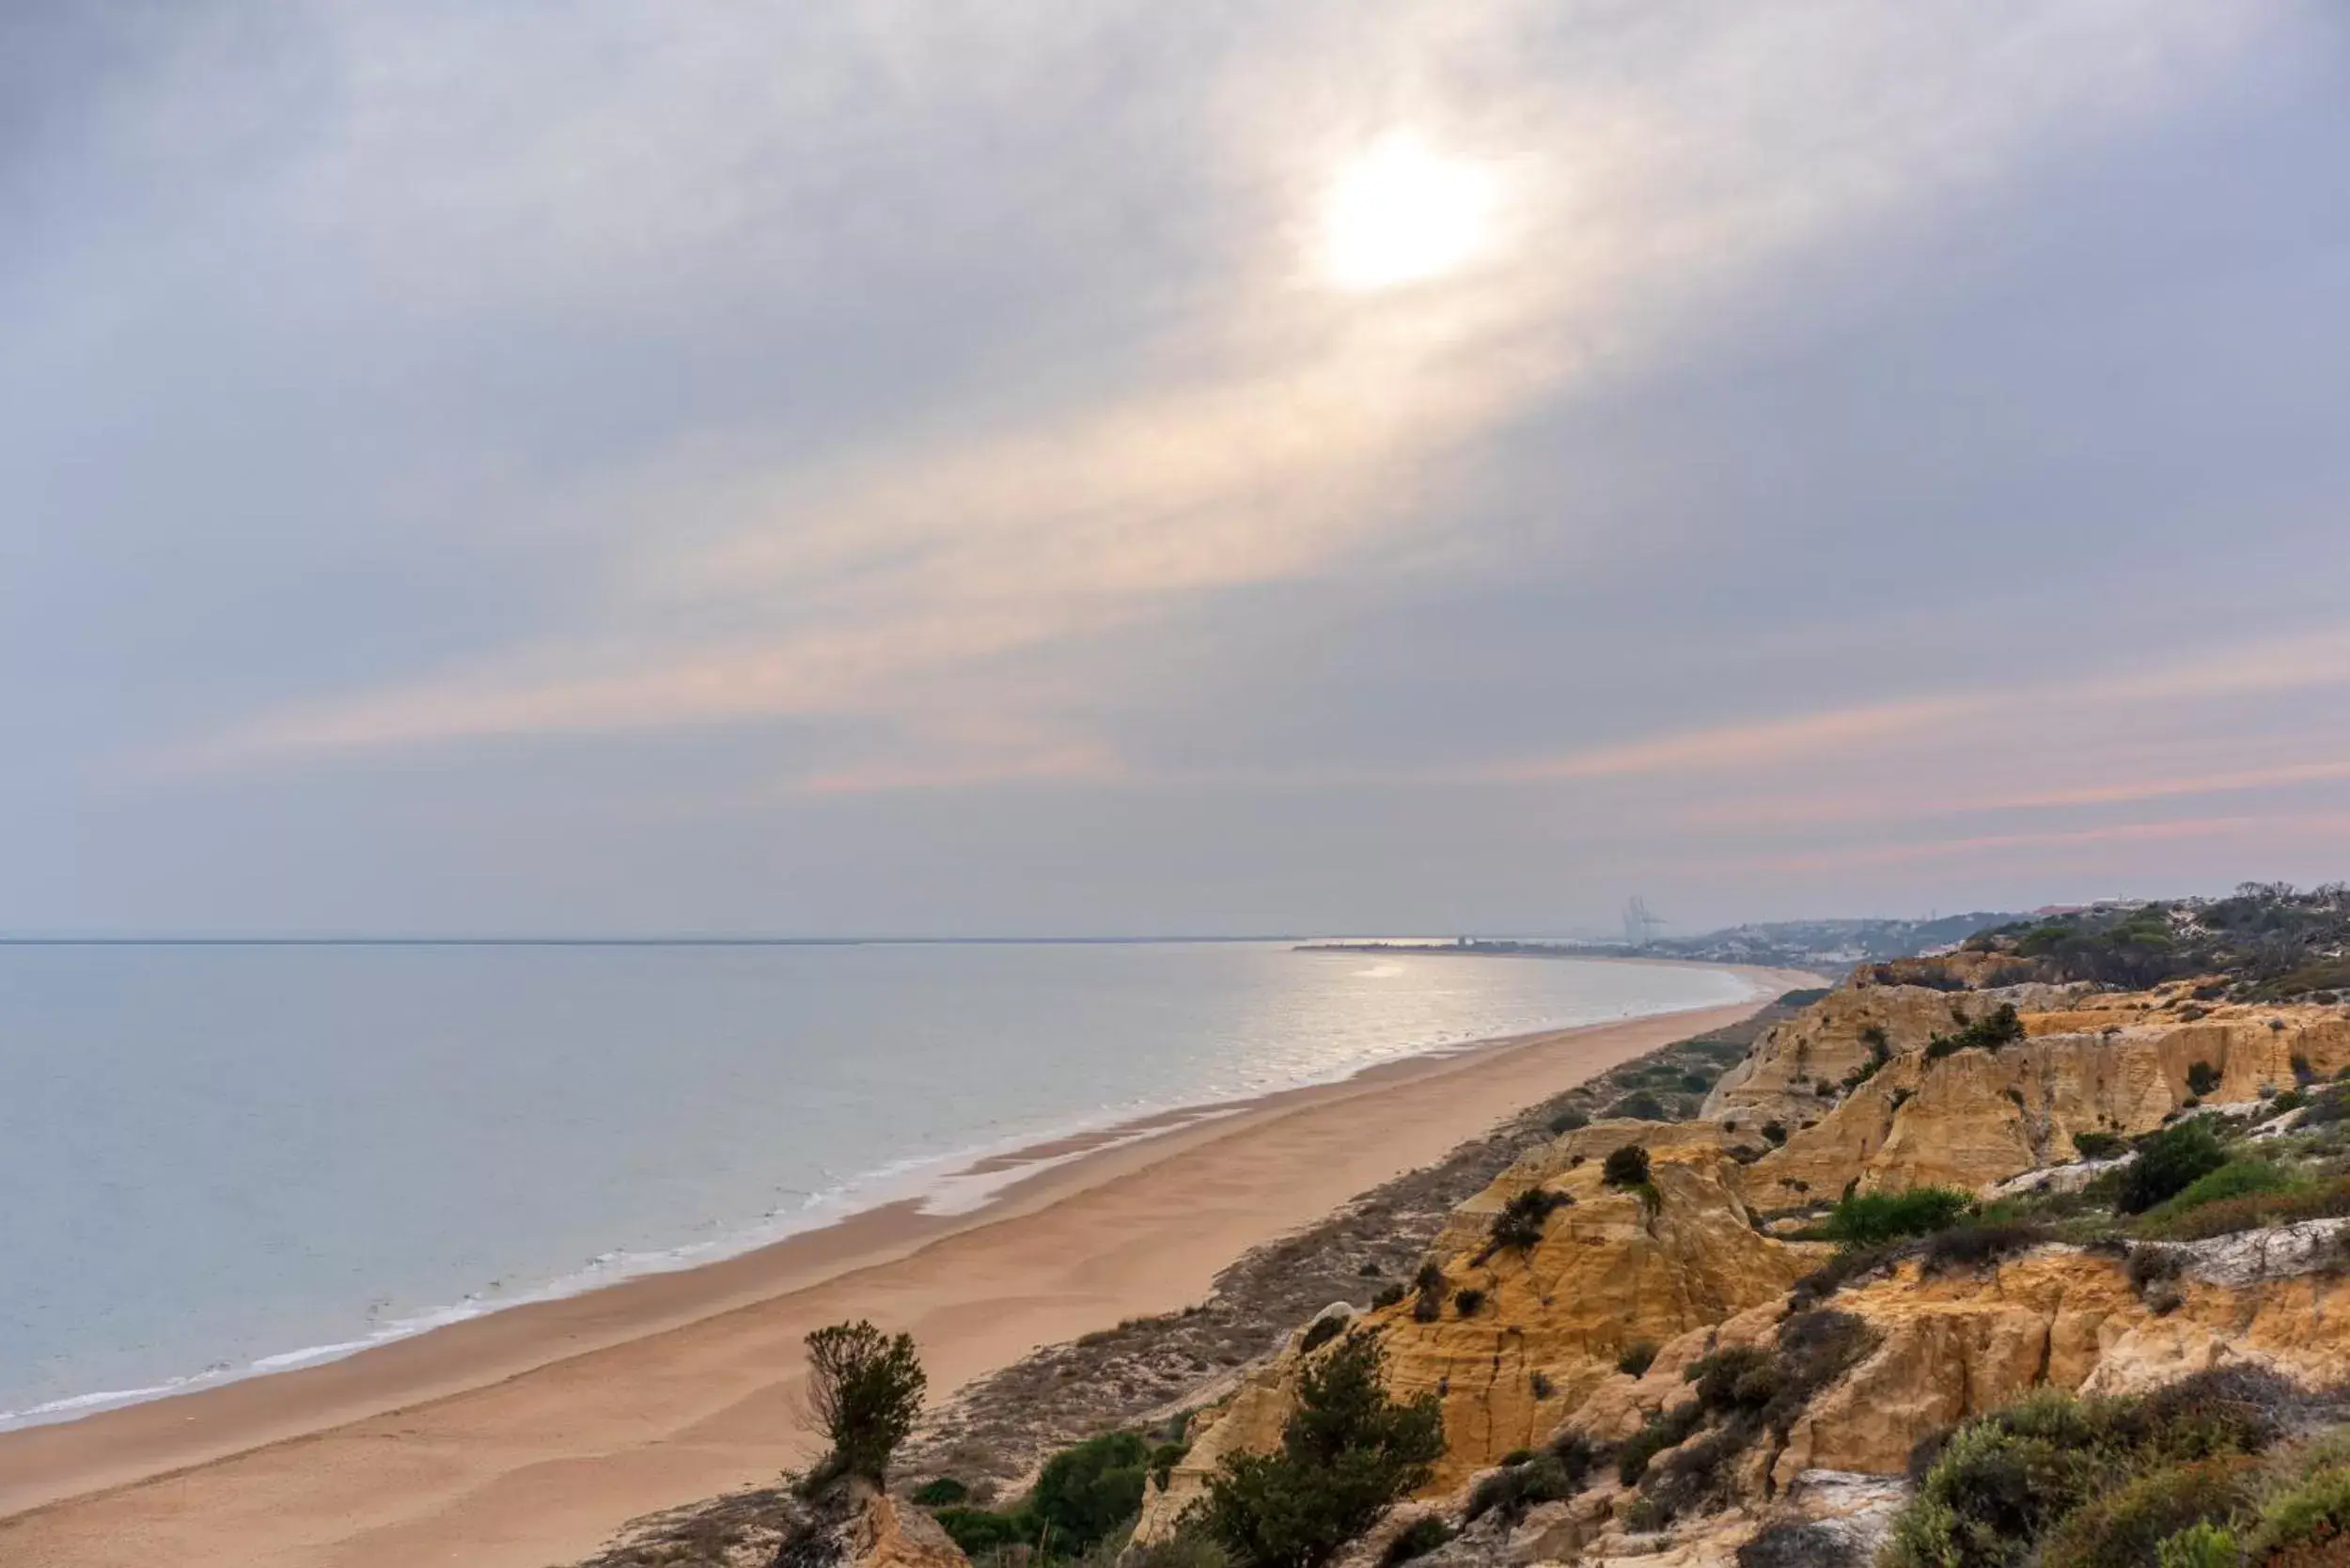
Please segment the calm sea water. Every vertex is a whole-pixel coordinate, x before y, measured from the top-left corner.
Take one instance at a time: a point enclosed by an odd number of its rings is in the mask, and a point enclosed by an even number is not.
[[[494,1307],[719,1256],[908,1192],[946,1205],[975,1198],[950,1179],[973,1155],[1163,1107],[1234,1099],[1349,1073],[1383,1058],[1491,1036],[1734,1001],[1748,988],[1726,973],[1598,963],[1300,954],[1271,943],[774,947],[0,947],[0,1424],[55,1418],[199,1381],[298,1364]]]

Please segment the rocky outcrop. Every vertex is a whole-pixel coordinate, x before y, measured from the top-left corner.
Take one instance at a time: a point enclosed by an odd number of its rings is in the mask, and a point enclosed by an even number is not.
[[[815,1504],[807,1505],[790,1525],[773,1560],[773,1568],[970,1568],[969,1560],[928,1513],[892,1497],[861,1482],[850,1482]]]
[[[2189,1070],[2205,1063],[2220,1074],[2213,1102],[2250,1101],[2296,1082],[2295,1058],[2307,1071],[2327,1077],[2350,1063],[2350,1019],[2332,1008],[2217,1009],[2192,1020],[2168,1011],[2116,1007],[2022,1015],[2029,1038],[1994,1051],[1969,1048],[1933,1061],[1919,1053],[1899,1053],[1810,1127],[1747,1168],[1742,1189],[1750,1201],[1766,1210],[1840,1193],[1848,1180],[1867,1190],[1939,1184],[1975,1189],[2076,1157],[2071,1137],[2080,1132],[2142,1133],[2159,1126],[2192,1099]]]
[[[1922,1051],[1935,1034],[1952,1032],[2007,1004],[2030,1012],[2075,1004],[2088,993],[2085,987],[2033,984],[1991,991],[1951,991],[1918,985],[1870,985],[1841,988],[1795,1017],[1778,1024],[1760,1040],[1748,1057],[1725,1074],[1706,1099],[1700,1116],[1709,1122],[1734,1122],[1736,1131],[1750,1132],[1774,1121],[1792,1131],[1825,1117],[1847,1078],[1879,1061]]]
[[[1735,1165],[1710,1146],[1651,1147],[1653,1197],[1606,1185],[1598,1158],[1557,1168],[1560,1156],[1547,1151],[1520,1163],[1479,1200],[1488,1215],[1512,1195],[1540,1184],[1573,1200],[1551,1215],[1540,1242],[1529,1250],[1487,1251],[1483,1228],[1447,1262],[1438,1314],[1425,1322],[1412,1298],[1374,1314],[1389,1351],[1389,1386],[1402,1397],[1434,1390],[1444,1410],[1448,1447],[1435,1484],[1447,1485],[1514,1449],[1541,1443],[1636,1343],[1658,1343],[1778,1295],[1818,1262],[1824,1249],[1762,1236],[1731,1183]],[[1461,1307],[1462,1290],[1482,1292],[1472,1311]]]
[[[2068,1247],[2048,1246],[1979,1273],[1924,1274],[1914,1261],[1880,1278],[1847,1286],[1824,1305],[1866,1323],[1874,1347],[1842,1377],[1818,1394],[1757,1466],[1750,1501],[1772,1502],[1815,1470],[1898,1478],[1919,1440],[2044,1386],[2099,1395],[2136,1392],[2230,1362],[2262,1366],[2306,1387],[2332,1386],[2350,1376],[2350,1283],[2332,1273],[2332,1257],[2306,1245],[2279,1250],[2265,1269],[2232,1268],[2228,1249],[2197,1244],[2173,1296],[2149,1301],[2133,1286],[2121,1259]],[[1606,1378],[1565,1424],[1599,1442],[1621,1442],[1653,1416],[1688,1399],[1687,1370],[1701,1357],[1729,1347],[1768,1347],[1787,1307],[1775,1301],[1666,1344],[1645,1375]]]
[[[1779,1295],[1825,1253],[1820,1247],[1782,1243],[1760,1234],[1731,1182],[1735,1165],[1694,1124],[1612,1122],[1587,1127],[1525,1157],[1463,1210],[1439,1243],[1443,1280],[1429,1319],[1415,1295],[1367,1315],[1387,1349],[1387,1387],[1400,1399],[1433,1391],[1443,1409],[1448,1450],[1429,1490],[1446,1492],[1511,1450],[1541,1443],[1636,1343],[1659,1343]],[[1193,1446],[1163,1489],[1148,1494],[1135,1540],[1145,1544],[1165,1538],[1227,1453],[1270,1451],[1290,1412],[1301,1353],[1292,1345],[1192,1427]],[[1572,1200],[1552,1213],[1537,1244],[1525,1251],[1487,1247],[1491,1218],[1511,1198],[1538,1185]],[[1652,1153],[1651,1194],[1610,1188],[1601,1178],[1606,1150],[1640,1140]],[[1480,1293],[1464,1311],[1461,1292]]]
[[[1801,1321],[1788,1287],[1825,1260],[1827,1248],[1765,1234],[1764,1218],[1847,1191],[1937,1184],[1987,1192],[2076,1189],[2110,1166],[2077,1159],[2076,1133],[2144,1134],[2190,1110],[2192,1072],[2211,1103],[2251,1102],[2350,1066],[2350,1014],[2340,1008],[2206,1004],[2192,982],[2130,995],[2010,981],[2014,966],[1982,962],[1954,989],[1953,959],[1876,967],[1771,1031],[1707,1099],[1705,1120],[1673,1124],[1603,1120],[1533,1149],[1452,1215],[1436,1238],[1434,1286],[1366,1315],[1385,1342],[1393,1393],[1438,1397],[1449,1449],[1431,1487],[1356,1549],[1349,1568],[1364,1568],[1418,1510],[1463,1517],[1477,1480],[1504,1454],[1577,1436],[1606,1453],[1645,1430],[1643,1446],[1691,1434],[1650,1461],[1649,1478],[1708,1478],[1676,1495],[1624,1486],[1606,1463],[1576,1496],[1486,1513],[1423,1560],[1427,1568],[1508,1568],[1551,1560],[1659,1568],[1730,1568],[1742,1560],[1863,1564],[1874,1557],[1905,1494],[1904,1471],[1919,1441],[2041,1388],[2123,1395],[2228,1364],[2258,1365],[2311,1388],[2350,1380],[2350,1219],[2323,1219],[2170,1247],[2134,1283],[2125,1245],[2099,1250],[2045,1242],[1984,1264],[1931,1269],[1917,1256],[1845,1282]],[[1173,1486],[1147,1503],[1141,1541],[1164,1532],[1224,1454],[1273,1448],[1289,1411],[1298,1357],[1294,1347],[1202,1422]],[[1691,1403],[1700,1361],[1728,1351],[1769,1364],[1775,1387],[1797,1390],[1764,1415]],[[1496,1217],[1535,1188],[1563,1199],[1528,1247],[1494,1247]],[[1926,1045],[2005,1007],[2016,1008],[2023,1038],[1926,1057]],[[1634,1142],[1650,1153],[1649,1190],[1619,1190],[1602,1177],[1606,1155]],[[1625,1350],[1646,1341],[1656,1349],[1639,1373],[1618,1370]],[[1764,1122],[1788,1136],[1765,1150]]]
[[[1154,1480],[1146,1489],[1141,1513],[1132,1538],[1136,1544],[1148,1544],[1172,1536],[1183,1514],[1205,1494],[1207,1482],[1227,1454],[1268,1452],[1278,1447],[1284,1425],[1294,1405],[1297,1376],[1306,1353],[1302,1348],[1315,1324],[1335,1316],[1350,1320],[1356,1315],[1341,1303],[1327,1309],[1295,1332],[1270,1363],[1240,1383],[1228,1397],[1194,1417],[1187,1429],[1188,1450],[1169,1470],[1164,1484]]]

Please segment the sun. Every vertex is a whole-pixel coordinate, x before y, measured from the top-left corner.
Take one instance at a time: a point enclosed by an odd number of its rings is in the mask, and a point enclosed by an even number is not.
[[[1493,176],[1477,163],[1437,155],[1414,135],[1397,133],[1341,168],[1326,189],[1322,211],[1320,259],[1323,273],[1332,285],[1350,291],[1374,291],[1429,279],[1452,271],[1475,256],[1487,241],[1495,192]]]

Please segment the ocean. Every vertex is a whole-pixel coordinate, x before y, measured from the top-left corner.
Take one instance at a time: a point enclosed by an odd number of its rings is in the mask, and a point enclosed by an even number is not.
[[[1212,1106],[1480,1039],[1737,1001],[1751,988],[1728,972],[1611,963],[1296,951],[1274,943],[879,944],[851,945],[0,946],[0,1427],[54,1419],[206,1383],[307,1363],[500,1307],[715,1259],[900,1198],[950,1209],[983,1202],[989,1186],[960,1172],[981,1156],[1179,1106]]]

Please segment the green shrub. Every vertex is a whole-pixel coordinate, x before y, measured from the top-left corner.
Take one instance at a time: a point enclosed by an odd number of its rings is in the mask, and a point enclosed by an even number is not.
[[[1625,1096],[1607,1107],[1605,1113],[1608,1119],[1659,1121],[1670,1120],[1668,1110],[1655,1095],[1645,1090]]]
[[[1432,1514],[1414,1520],[1393,1538],[1382,1558],[1383,1564],[1389,1568],[1423,1556],[1444,1545],[1453,1539],[1454,1531],[1442,1518]]]
[[[2300,1125],[2304,1128],[2313,1129],[2336,1124],[2350,1119],[2350,1093],[2340,1088],[2324,1090],[2311,1096]],[[2350,1068],[2344,1068],[2344,1074],[2350,1074]]]
[[[1874,1246],[1907,1236],[1924,1234],[1954,1224],[1971,1204],[1971,1195],[1954,1188],[1925,1186],[1896,1192],[1855,1193],[1842,1198],[1824,1219],[1820,1229],[1826,1238],[1848,1247]]]
[[[1783,1438],[1815,1394],[1839,1379],[1878,1343],[1877,1332],[1858,1316],[1825,1309],[1793,1311],[1778,1327],[1775,1369],[1778,1389],[1760,1410],[1763,1424]]]
[[[1652,1458],[1687,1439],[1704,1420],[1705,1407],[1700,1401],[1693,1399],[1650,1418],[1641,1430],[1620,1445],[1617,1455],[1619,1481],[1626,1486],[1637,1484],[1644,1477]]]
[[[1512,1196],[1492,1218],[1486,1255],[1499,1249],[1529,1250],[1541,1241],[1550,1215],[1559,1208],[1573,1205],[1573,1197],[1536,1186]]]
[[[2206,1522],[2194,1525],[2158,1544],[2155,1560],[2156,1568],[2238,1568],[2244,1555],[2233,1530]]]
[[[1486,1292],[1481,1289],[1473,1287],[1465,1287],[1455,1293],[1454,1304],[1459,1315],[1465,1318],[1474,1317],[1486,1301]]]
[[[1928,1060],[1939,1059],[1965,1049],[1977,1048],[1995,1051],[2005,1045],[2022,1041],[2027,1034],[2013,1004],[2003,1003],[1990,1013],[1966,1025],[1950,1034],[1936,1033],[1930,1037],[1924,1055]]]
[[[935,1519],[962,1550],[974,1559],[1008,1546],[1032,1544],[1034,1538],[1033,1520],[1025,1513],[1004,1513],[975,1507],[950,1506],[936,1511]]]
[[[2138,1568],[2154,1558],[2162,1542],[2199,1523],[2224,1524],[2250,1500],[2248,1460],[2239,1456],[2154,1469],[2076,1509],[2059,1524],[2040,1551],[2039,1568]]]
[[[1159,1490],[1164,1491],[1170,1484],[1172,1468],[1188,1454],[1191,1445],[1187,1442],[1180,1439],[1160,1443],[1152,1452],[1148,1463],[1152,1481]]]
[[[1643,1501],[1649,1506],[1646,1528],[1660,1528],[1674,1518],[1703,1506],[1727,1499],[1730,1463],[1754,1440],[1754,1422],[1747,1419],[1735,1420],[1687,1441],[1652,1466],[1642,1484]]]
[[[1648,1184],[1651,1177],[1651,1163],[1648,1152],[1639,1144],[1626,1144],[1610,1152],[1603,1165],[1603,1179],[1607,1185],[1622,1188],[1636,1188]]]
[[[2217,1201],[2283,1190],[2295,1184],[2291,1173],[2265,1160],[2238,1158],[2204,1174],[2153,1212],[2163,1215],[2179,1214]]]
[[[1347,1318],[1336,1312],[1316,1319],[1307,1329],[1301,1340],[1299,1347],[1300,1354],[1309,1354],[1337,1337],[1346,1326]]]
[[[1474,1521],[1493,1512],[1512,1527],[1531,1507],[1543,1502],[1567,1500],[1579,1493],[1586,1478],[1554,1453],[1541,1453],[1521,1464],[1507,1466],[1480,1480],[1472,1492],[1464,1514],[1465,1522]]]
[[[969,1497],[969,1489],[963,1482],[949,1477],[940,1477],[924,1483],[911,1493],[911,1501],[927,1508],[937,1508],[963,1503]]]
[[[1637,1377],[1645,1374],[1653,1362],[1659,1348],[1654,1342],[1642,1341],[1626,1347],[1618,1356],[1616,1364],[1618,1372]]]
[[[1563,1135],[1590,1125],[1591,1118],[1585,1112],[1575,1107],[1565,1107],[1555,1113],[1548,1121],[1548,1130],[1554,1135]]]
[[[1943,1446],[1923,1478],[1917,1498],[1896,1522],[1884,1559],[1890,1568],[2007,1568],[2023,1560],[2030,1545],[2047,1527],[2091,1497],[2110,1479],[2111,1463],[2094,1447],[2089,1423],[2061,1420],[2075,1409],[2069,1397],[2037,1396],[2044,1406],[2012,1421],[2026,1406],[1961,1425]]]
[[[1132,1546],[1118,1560],[1120,1568],[1231,1568],[1230,1559],[1222,1546],[1198,1531],[1184,1529],[1147,1545]]]
[[[1721,1349],[1691,1364],[1684,1373],[1684,1380],[1695,1384],[1697,1396],[1706,1408],[1714,1411],[1758,1410],[1768,1404],[1779,1390],[1780,1377],[1772,1354],[1757,1346],[1739,1346]]]
[[[2129,1251],[2126,1271],[2131,1283],[2141,1294],[2152,1285],[2175,1278],[2183,1272],[2185,1257],[2177,1248],[2142,1245],[2132,1246]]]
[[[1441,1266],[1432,1260],[1423,1263],[1414,1278],[1414,1285],[1417,1294],[1413,1314],[1415,1321],[1425,1323],[1436,1321],[1440,1316],[1446,1282]]]
[[[1038,1526],[1037,1536],[1058,1554],[1079,1557],[1139,1511],[1152,1458],[1152,1448],[1138,1434],[1118,1431],[1084,1441],[1053,1456],[1042,1469],[1027,1506]]]
[[[2232,1368],[2201,1373],[2136,1399],[2081,1400],[2048,1389],[1958,1427],[1936,1450],[1923,1450],[1912,1472],[1922,1469],[1914,1501],[1897,1521],[1884,1561],[1892,1568],[2009,1568],[2029,1560],[2050,1563],[2145,1562],[2157,1544],[2199,1518],[2216,1516],[2242,1501],[2249,1471],[2242,1456],[2258,1453],[2274,1442],[2303,1398],[2284,1379],[2252,1368]],[[2135,1555],[2062,1557],[2057,1547],[2094,1554],[2107,1539],[2127,1540]],[[2136,1480],[2161,1471],[2169,1484]]]
[[[1825,998],[1831,992],[1825,988],[1807,988],[1789,991],[1779,996],[1775,1002],[1775,1006],[1792,1009],[1801,1009],[1809,1007]]]
[[[1849,1535],[1832,1526],[1811,1522],[1780,1522],[1766,1526],[1735,1551],[1736,1568],[1860,1568],[1861,1559]]]
[[[868,1320],[822,1327],[805,1337],[809,1364],[807,1397],[832,1447],[816,1473],[821,1477],[854,1475],[883,1482],[895,1450],[911,1432],[922,1409],[927,1379],[910,1335],[885,1336]]]
[[[2116,1207],[2125,1214],[2140,1213],[2182,1192],[2197,1180],[2227,1164],[2229,1156],[2213,1132],[2200,1121],[2181,1122],[2141,1139],[2135,1159],[2122,1170]]]
[[[1583,1484],[1604,1457],[1604,1450],[1583,1433],[1569,1431],[1555,1436],[1549,1447],[1550,1454],[1559,1461],[1578,1487]]]
[[[2088,1131],[2074,1134],[2072,1140],[2077,1153],[2083,1160],[2103,1160],[2117,1157],[2127,1151],[2127,1140],[2118,1135],[2105,1132]]]
[[[2048,1239],[2048,1233],[2044,1227],[2026,1223],[1997,1223],[1955,1226],[1930,1235],[1920,1252],[1920,1272],[1931,1275],[1978,1268]]]
[[[1390,1283],[1382,1287],[1373,1296],[1371,1303],[1372,1309],[1382,1309],[1400,1303],[1407,1293],[1405,1287],[1400,1283]]]
[[[2191,1241],[2314,1219],[2350,1215],[2350,1177],[2321,1184],[2289,1185],[2280,1190],[2213,1201],[2177,1214],[2162,1213],[2149,1215],[2143,1225],[2148,1234],[2177,1241]]]
[[[1375,1336],[1353,1332],[1329,1356],[1307,1368],[1299,1379],[1296,1408],[1283,1427],[1280,1448],[1269,1454],[1227,1454],[1210,1482],[1199,1511],[1200,1526],[1245,1568],[1317,1568],[1367,1529],[1389,1505],[1425,1483],[1444,1448],[1442,1417],[1434,1393],[1398,1403],[1384,1389],[1385,1356]]]
[[[1869,1059],[1854,1069],[1843,1078],[1843,1086],[1847,1091],[1856,1089],[1875,1075],[1890,1059],[1889,1039],[1882,1027],[1872,1025],[1861,1030],[1859,1038],[1861,1043],[1869,1047],[1871,1054]]]
[[[2257,1563],[2269,1554],[2282,1554],[2294,1548],[2311,1545],[2333,1547],[2343,1556],[2350,1556],[2350,1468],[2324,1468],[2266,1504],[2247,1544],[2248,1557]],[[2306,1557],[2306,1561],[2341,1560],[2341,1557]]]
[[[2222,1077],[2220,1071],[2209,1062],[2198,1060],[2190,1065],[2186,1075],[2186,1086],[2191,1095],[2199,1098],[2210,1095],[2219,1087]]]

